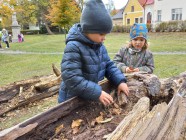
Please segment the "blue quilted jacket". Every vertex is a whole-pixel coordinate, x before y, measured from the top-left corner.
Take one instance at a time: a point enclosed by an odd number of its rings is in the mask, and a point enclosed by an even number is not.
[[[66,41],[66,46],[61,64],[62,82],[60,86],[58,102],[60,103],[66,100],[75,96],[78,96],[84,99],[89,100],[98,100],[100,96],[102,89],[97,83],[102,80],[106,77],[113,84],[117,86],[122,82],[126,82],[126,79],[119,69],[118,69],[110,59],[108,55],[107,51],[104,45],[96,43],[90,40],[85,36],[82,34],[81,29],[81,25],[79,24],[75,24],[69,31]]]

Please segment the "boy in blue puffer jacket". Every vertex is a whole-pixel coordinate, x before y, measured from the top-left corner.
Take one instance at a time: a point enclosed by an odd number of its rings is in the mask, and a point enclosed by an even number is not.
[[[69,31],[66,41],[66,46],[61,64],[62,81],[59,92],[58,102],[60,103],[73,97],[77,96],[86,100],[99,100],[102,104],[107,105],[111,104],[113,102],[113,98],[109,94],[102,90],[101,86],[98,85],[98,82],[102,80],[106,77],[110,82],[118,87],[118,94],[123,94],[124,92],[127,96],[129,93],[128,87],[126,83],[126,79],[122,73],[114,64],[110,59],[108,55],[107,51],[103,43],[105,39],[106,34],[110,33],[112,26],[112,22],[111,18],[106,9],[102,1],[100,0],[88,0],[85,4],[84,8],[82,12],[81,19],[79,24],[75,24]]]

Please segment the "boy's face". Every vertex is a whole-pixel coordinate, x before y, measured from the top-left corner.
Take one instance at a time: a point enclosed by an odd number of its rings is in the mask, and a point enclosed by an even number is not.
[[[143,49],[141,48],[145,45],[146,39],[145,39],[141,37],[138,37],[132,40],[132,46],[136,48],[137,49]]]
[[[106,34],[100,34],[96,33],[94,34],[86,34],[87,37],[94,42],[98,43],[102,43],[105,39]]]

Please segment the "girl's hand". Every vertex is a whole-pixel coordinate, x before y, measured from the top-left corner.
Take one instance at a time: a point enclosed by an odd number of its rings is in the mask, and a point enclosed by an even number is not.
[[[102,91],[100,96],[99,99],[102,104],[106,106],[107,106],[113,103],[113,99],[111,95],[110,95],[104,91]]]
[[[128,66],[125,70],[126,73],[129,73],[134,72],[132,71],[134,70],[129,67]]]
[[[134,68],[131,69],[130,67],[129,67],[126,68],[126,73],[139,72],[140,71],[139,68],[132,69]]]
[[[133,72],[139,72],[140,71],[139,68],[135,68],[134,70],[133,68]]]

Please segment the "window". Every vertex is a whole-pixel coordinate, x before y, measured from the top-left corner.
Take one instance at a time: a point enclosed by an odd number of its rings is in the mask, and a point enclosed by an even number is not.
[[[135,18],[135,23],[138,23],[139,21],[139,19],[137,18]]]
[[[140,23],[143,23],[143,18],[141,16],[140,21]]]
[[[157,10],[157,21],[160,22],[161,22],[161,17],[162,11],[161,10]]]
[[[134,6],[131,6],[131,12],[134,12]]]
[[[182,20],[182,8],[175,8],[177,9],[172,9],[172,20]]]
[[[127,25],[131,24],[130,23],[130,19],[127,19]]]

